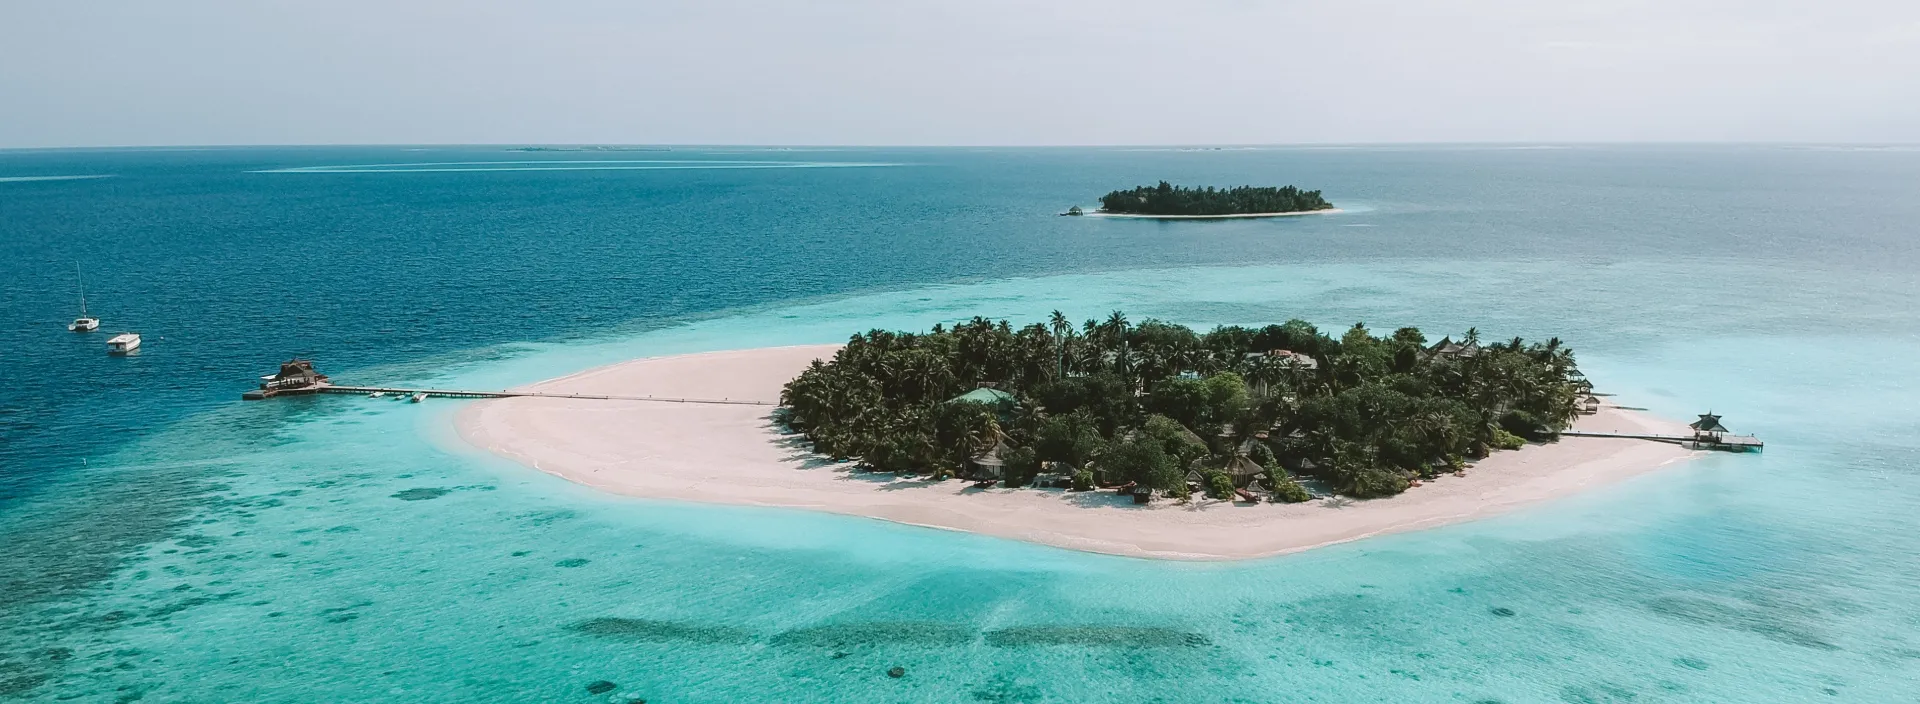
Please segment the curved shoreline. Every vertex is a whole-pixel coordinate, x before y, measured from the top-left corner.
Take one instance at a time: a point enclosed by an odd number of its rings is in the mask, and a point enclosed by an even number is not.
[[[1341,213],[1345,212],[1337,207],[1317,210],[1268,213],[1227,214],[1211,215],[1168,215],[1111,213],[1100,211],[1088,211],[1082,213],[1082,217],[1121,218],[1132,219],[1223,219],[1284,217]]]
[[[981,534],[1097,553],[1174,560],[1236,560],[1274,556],[1396,532],[1424,529],[1496,515],[1652,471],[1695,454],[1677,446],[1630,440],[1578,437],[1493,455],[1475,465],[1465,477],[1443,477],[1395,497],[1330,506],[1323,502],[1248,505],[1200,499],[1185,505],[1163,500],[1142,508],[1111,492],[1071,492],[1055,489],[975,489],[959,480],[940,482],[853,471],[850,464],[829,462],[810,454],[797,436],[778,434],[765,407],[524,397],[478,401],[456,414],[457,431],[464,441],[538,470],[604,491],[634,496],[712,503],[808,509]],[[591,369],[524,387],[528,389],[669,396],[777,399],[780,387],[816,358],[831,356],[837,344],[716,352],[642,359]],[[1579,423],[1585,429],[1671,432],[1681,424],[1623,410],[1608,409]]]

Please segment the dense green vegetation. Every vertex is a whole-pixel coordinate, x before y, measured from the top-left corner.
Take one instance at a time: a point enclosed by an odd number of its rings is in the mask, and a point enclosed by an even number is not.
[[[875,331],[855,336],[829,361],[818,361],[783,388],[781,416],[826,456],[856,460],[872,470],[945,476],[981,472],[1018,488],[1045,470],[1081,488],[1129,482],[1184,499],[1193,472],[1200,488],[1217,497],[1255,481],[1279,502],[1310,498],[1294,477],[1313,478],[1332,491],[1361,498],[1397,494],[1418,479],[1456,470],[1467,459],[1556,434],[1575,418],[1579,380],[1571,351],[1556,339],[1530,345],[1521,339],[1482,345],[1472,329],[1460,344],[1447,339],[1430,347],[1421,331],[1408,327],[1377,337],[1359,323],[1335,338],[1300,320],[1262,328],[1220,327],[1206,333],[1154,320],[1131,325],[1122,313],[1075,327],[1057,311],[1050,322],[1017,328],[983,318],[921,334]],[[981,456],[1004,462],[997,472],[977,466]]]
[[[1291,185],[1279,188],[1246,186],[1224,189],[1174,186],[1162,180],[1157,186],[1142,186],[1126,191],[1114,191],[1100,198],[1102,212],[1122,214],[1163,215],[1218,215],[1297,212],[1331,209],[1333,205],[1321,197],[1321,191],[1303,191]]]

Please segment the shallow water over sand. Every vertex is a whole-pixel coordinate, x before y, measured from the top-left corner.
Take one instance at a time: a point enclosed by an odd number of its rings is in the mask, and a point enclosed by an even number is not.
[[[1909,639],[1911,582],[1881,559],[1914,548],[1870,507],[1915,492],[1912,478],[1855,466],[1797,421],[1813,405],[1827,424],[1890,435],[1902,429],[1809,393],[1833,382],[1869,387],[1867,376],[1804,380],[1764,367],[1774,356],[1818,355],[1844,371],[1843,343],[1651,343],[1616,334],[1585,357],[1604,385],[1671,416],[1707,400],[1771,442],[1765,456],[1720,456],[1517,516],[1239,565],[1178,565],[1093,556],[985,538],[793,511],[704,507],[603,496],[465,449],[449,436],[454,400],[417,405],[342,396],[230,407],[219,424],[275,428],[270,441],[215,452],[172,518],[175,530],[78,603],[47,606],[44,648],[66,648],[54,692],[148,692],[159,699],[280,698],[291,685],[322,699],[586,696],[582,686],[602,678],[648,700],[1039,700],[1107,696],[1212,701],[1223,690],[1248,690],[1251,700],[1622,700],[1753,701],[1757,691],[1791,700],[1830,689],[1864,700],[1897,695],[1920,654]],[[1055,306],[1102,311],[1125,300],[1140,316],[1222,306],[1296,311],[1333,276],[1425,312],[1431,272],[1275,268],[1151,272],[951,286],[776,309],[602,343],[526,347],[504,359],[399,375],[458,386],[499,386],[613,359],[719,347],[822,341],[851,324],[920,325],[977,310],[1025,318]],[[169,434],[121,453],[155,466],[114,470],[161,475],[200,460]],[[1229,300],[1193,300],[1189,291],[1234,291]],[[1740,369],[1745,384],[1713,378]],[[1593,329],[1631,329],[1604,318]]]

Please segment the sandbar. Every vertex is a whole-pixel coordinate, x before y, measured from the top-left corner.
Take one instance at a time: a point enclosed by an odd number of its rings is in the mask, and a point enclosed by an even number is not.
[[[988,535],[1098,553],[1174,560],[1239,560],[1290,553],[1385,534],[1435,527],[1499,514],[1646,473],[1696,454],[1676,445],[1628,439],[1572,438],[1496,454],[1471,466],[1465,477],[1444,476],[1394,497],[1361,501],[1315,501],[1299,504],[1242,504],[1198,499],[1186,504],[1160,499],[1141,507],[1110,491],[1074,492],[1058,489],[977,489],[962,480],[937,481],[866,472],[813,455],[799,435],[784,434],[771,419],[772,406],[523,397],[478,401],[456,414],[457,431],[467,442],[544,472],[608,492],[649,498],[815,510]],[[543,391],[777,402],[780,388],[815,359],[831,358],[837,344],[715,352],[643,359],[601,367],[523,387]],[[1614,407],[1578,421],[1582,430],[1646,433],[1685,433],[1684,424]]]

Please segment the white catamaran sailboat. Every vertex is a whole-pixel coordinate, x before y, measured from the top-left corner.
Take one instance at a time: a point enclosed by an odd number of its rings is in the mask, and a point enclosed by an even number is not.
[[[91,332],[98,329],[100,322],[98,318],[90,316],[87,311],[84,289],[84,282],[82,278],[78,262],[76,262],[76,279],[79,284],[81,315],[68,326],[69,331],[78,332]]]

